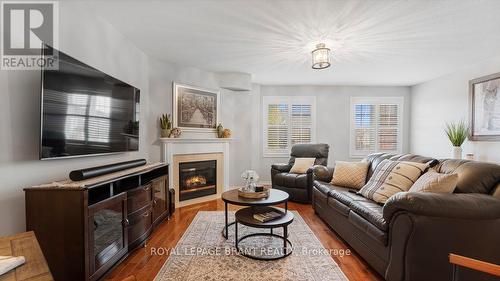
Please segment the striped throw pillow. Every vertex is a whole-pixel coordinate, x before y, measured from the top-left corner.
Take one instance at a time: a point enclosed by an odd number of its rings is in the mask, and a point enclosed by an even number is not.
[[[379,203],[385,203],[388,198],[399,192],[405,192],[409,190],[415,182],[423,173],[428,168],[428,164],[402,161],[394,161],[385,159],[376,167],[372,176],[368,182],[359,192],[364,197],[375,201]]]

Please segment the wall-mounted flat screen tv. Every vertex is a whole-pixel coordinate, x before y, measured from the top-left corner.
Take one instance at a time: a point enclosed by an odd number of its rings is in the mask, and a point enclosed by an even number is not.
[[[137,151],[139,147],[140,90],[124,82],[110,76],[80,61],[45,45],[41,55],[50,55],[54,52],[59,58],[59,66],[57,70],[47,69],[42,69],[40,159],[49,159],[75,157],[133,151]]]

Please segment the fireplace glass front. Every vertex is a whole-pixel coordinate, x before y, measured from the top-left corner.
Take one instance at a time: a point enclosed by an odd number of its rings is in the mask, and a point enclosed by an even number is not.
[[[208,161],[201,161],[185,162],[179,163],[179,200],[182,201],[192,199],[209,195],[216,194],[217,178],[217,160],[210,160]]]

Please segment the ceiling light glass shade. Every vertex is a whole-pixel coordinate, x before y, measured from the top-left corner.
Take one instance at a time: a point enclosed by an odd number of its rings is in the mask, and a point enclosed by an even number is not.
[[[312,51],[312,68],[315,69],[322,69],[327,68],[331,65],[330,60],[330,49],[326,48],[325,44],[321,43],[316,45],[316,49]]]

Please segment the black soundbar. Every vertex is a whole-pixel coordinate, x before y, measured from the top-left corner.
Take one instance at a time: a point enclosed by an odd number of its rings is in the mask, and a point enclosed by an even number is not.
[[[89,168],[78,170],[71,171],[69,175],[70,179],[74,181],[79,181],[107,174],[120,171],[127,169],[145,165],[146,163],[146,159],[138,159],[136,160],[128,161],[107,165]]]

